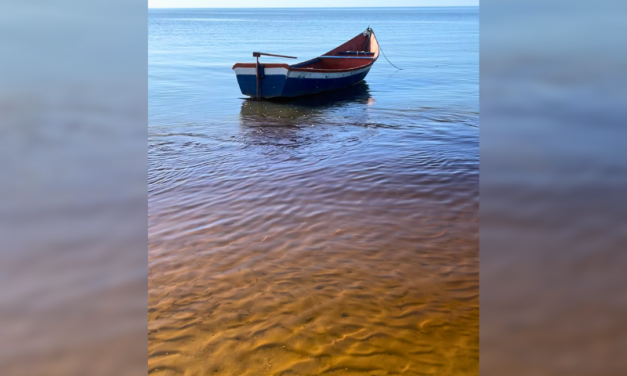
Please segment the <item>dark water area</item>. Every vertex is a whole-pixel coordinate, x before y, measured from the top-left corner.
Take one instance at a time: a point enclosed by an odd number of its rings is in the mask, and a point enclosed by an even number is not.
[[[478,375],[479,291],[479,179],[478,8],[308,9],[189,9],[149,11],[149,256],[149,372],[157,374],[286,375],[342,374],[340,375]],[[287,101],[256,101],[243,98],[231,67],[235,62],[253,62],[252,50],[298,56],[300,61],[315,57],[351,38],[371,26],[388,58],[403,70],[397,71],[381,56],[362,83],[342,91]],[[287,62],[263,57],[264,62]]]

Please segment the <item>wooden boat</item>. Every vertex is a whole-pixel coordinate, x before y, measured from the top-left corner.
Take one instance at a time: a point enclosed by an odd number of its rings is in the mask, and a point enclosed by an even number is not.
[[[253,56],[257,58],[257,63],[237,63],[233,66],[242,94],[260,99],[268,98],[294,97],[314,94],[349,87],[363,80],[366,76],[379,55],[379,45],[372,29],[368,28],[367,30],[341,45],[323,55],[310,60],[292,65],[271,63],[265,64],[259,63],[259,56],[272,56],[288,58],[296,57],[253,52]]]

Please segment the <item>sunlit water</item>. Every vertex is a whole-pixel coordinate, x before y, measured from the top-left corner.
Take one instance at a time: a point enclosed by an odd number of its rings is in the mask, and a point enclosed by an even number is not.
[[[168,375],[478,375],[479,270],[478,259],[479,152],[478,75],[478,8],[408,8],[392,9],[151,10],[149,14],[149,345],[149,373]],[[387,57],[403,70],[397,71],[381,56],[363,83],[340,92],[279,103],[243,99],[231,67],[236,62],[252,62],[252,50],[297,56],[301,62],[329,50],[356,35],[371,25]],[[286,60],[261,58],[267,62]]]

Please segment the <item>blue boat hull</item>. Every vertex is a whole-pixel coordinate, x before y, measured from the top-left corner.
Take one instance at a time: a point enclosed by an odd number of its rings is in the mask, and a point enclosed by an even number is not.
[[[367,69],[361,69],[361,72],[349,75],[328,74],[329,78],[317,77],[300,77],[292,71],[288,71],[287,74],[264,74],[260,80],[261,98],[295,97],[316,94],[323,92],[345,88],[364,80],[370,69],[368,66]],[[237,80],[241,90],[242,94],[257,98],[257,76],[254,74],[237,74]]]

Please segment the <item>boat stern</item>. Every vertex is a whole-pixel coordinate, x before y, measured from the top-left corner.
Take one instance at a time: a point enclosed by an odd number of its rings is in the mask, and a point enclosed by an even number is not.
[[[242,94],[253,97],[258,97],[257,92],[258,85],[260,90],[260,98],[273,98],[282,96],[283,89],[290,69],[289,65],[285,64],[259,64],[259,74],[256,73],[257,65],[254,63],[238,63],[233,66]]]

